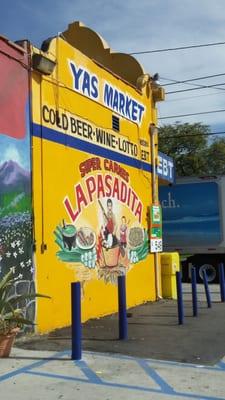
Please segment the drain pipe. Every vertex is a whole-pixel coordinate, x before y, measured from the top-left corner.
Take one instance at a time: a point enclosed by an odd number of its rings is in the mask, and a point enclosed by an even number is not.
[[[155,143],[155,138],[157,137],[158,133],[158,128],[154,125],[156,124],[150,124],[149,131],[150,131],[151,145],[151,153],[152,175],[152,201],[153,205],[158,205],[159,201],[158,200],[157,180],[156,161],[156,153],[155,149],[157,145],[157,143]],[[159,269],[160,265],[159,260],[159,254],[155,252],[154,255],[155,280],[156,294],[156,300],[161,300],[162,296],[160,288],[160,278]]]

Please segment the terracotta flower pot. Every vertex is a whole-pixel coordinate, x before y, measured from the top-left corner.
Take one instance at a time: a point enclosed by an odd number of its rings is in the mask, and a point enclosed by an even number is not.
[[[19,328],[15,328],[8,334],[4,335],[0,335],[0,358],[4,358],[9,357],[15,338],[16,334],[19,332]]]
[[[112,268],[117,266],[119,258],[120,250],[119,246],[116,246],[109,249],[107,249],[103,248],[103,255],[106,268],[107,267]]]

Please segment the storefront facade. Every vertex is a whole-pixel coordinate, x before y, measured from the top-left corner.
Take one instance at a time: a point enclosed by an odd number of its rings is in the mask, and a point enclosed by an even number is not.
[[[32,73],[33,143],[33,183],[36,253],[36,267],[38,291],[49,294],[52,299],[48,302],[38,304],[38,316],[37,321],[40,332],[70,323],[70,283],[75,280],[82,281],[82,316],[83,320],[108,314],[117,311],[117,277],[121,274],[127,274],[127,299],[129,307],[156,298],[154,255],[149,249],[149,222],[148,209],[152,202],[152,174],[150,124],[156,124],[156,111],[150,84],[141,88],[135,87],[128,75],[129,82],[115,72],[116,59],[112,54],[112,72],[109,68],[109,50],[105,49],[105,41],[99,51],[99,43],[102,39],[92,31],[94,37],[89,37],[93,42],[93,49],[98,41],[95,60],[82,52],[82,44],[78,43],[78,50],[73,43],[73,29],[71,28],[61,37],[56,37],[44,44],[46,52],[40,54],[50,58],[55,65],[52,74],[46,75],[39,70]],[[134,69],[133,76],[141,71],[141,67],[138,63],[132,67],[133,57],[128,56],[125,62]],[[98,62],[97,53],[102,52],[101,57],[107,52],[107,68]],[[90,30],[76,26],[81,43],[81,37],[90,34]]]

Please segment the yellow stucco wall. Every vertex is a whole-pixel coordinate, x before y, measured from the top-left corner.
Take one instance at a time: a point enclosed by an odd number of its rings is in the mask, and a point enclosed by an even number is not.
[[[115,278],[121,271],[127,274],[127,301],[128,307],[150,300],[155,300],[154,255],[146,251],[148,228],[147,210],[152,201],[150,163],[150,147],[149,124],[155,122],[156,113],[148,90],[139,91],[91,60],[60,38],[54,38],[50,44],[49,53],[57,62],[54,72],[49,78],[33,71],[32,85],[33,140],[32,144],[33,164],[33,182],[34,232],[36,243],[35,262],[37,291],[52,296],[49,301],[37,301],[37,331],[43,332],[70,324],[70,285],[74,280],[81,279],[83,288],[82,321],[117,311],[117,285],[106,281]],[[139,121],[132,121],[132,116],[117,113],[104,104],[103,89],[105,82],[145,108]],[[99,83],[89,87],[93,94],[97,86],[99,98],[93,98],[86,88],[83,94],[81,85],[75,89],[70,62],[88,72],[90,78],[97,77]],[[107,213],[107,202],[109,198],[113,201],[113,235],[105,235],[106,222],[99,201]],[[77,235],[70,249],[63,239],[64,229],[69,228],[73,225]],[[102,129],[109,133],[110,143],[104,145],[97,142],[97,129]],[[120,244],[120,232],[123,215],[126,219],[126,247]],[[112,115],[118,115],[120,122],[120,132],[115,132],[112,128]],[[130,141],[137,151],[137,155],[132,154],[131,147],[125,152],[121,149],[123,141]],[[73,118],[80,121],[77,133],[71,132]],[[113,236],[117,238],[117,250],[110,247],[110,241]],[[133,246],[132,233],[140,236],[138,246]],[[96,159],[95,169],[88,171],[88,161]],[[68,129],[61,127],[63,118],[68,121]],[[85,260],[87,252],[92,259],[92,264]],[[113,268],[107,260],[110,254],[113,259]],[[113,167],[116,171],[110,171],[110,159]],[[93,131],[88,138],[88,128]],[[133,120],[138,116],[136,109]],[[83,239],[84,231],[87,236]],[[142,157],[143,164],[139,163]]]

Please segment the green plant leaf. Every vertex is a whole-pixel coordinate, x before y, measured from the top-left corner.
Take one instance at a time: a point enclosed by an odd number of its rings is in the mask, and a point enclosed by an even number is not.
[[[12,313],[13,311],[14,313],[14,309],[13,307],[6,298],[6,300],[2,299],[4,300],[0,300],[0,314],[7,312],[9,311],[6,309],[10,309]]]
[[[12,275],[12,271],[10,271],[4,276],[3,277],[3,278],[0,282],[0,290],[5,287],[5,286],[9,281],[10,280]]]
[[[27,319],[22,317],[16,316],[13,317],[4,319],[7,321],[14,322],[15,322],[20,325],[35,325],[35,323],[30,320]]]
[[[11,305],[12,306],[18,303],[23,300],[31,300],[37,297],[46,298],[50,299],[51,297],[46,295],[37,293],[32,293],[34,294],[25,294],[10,298],[7,303]]]
[[[1,320],[10,320],[10,319],[15,317],[15,315],[14,311],[10,311],[12,312],[4,313],[6,314],[0,316],[2,317]]]
[[[15,278],[11,279],[13,272],[11,271],[9,271],[3,278],[0,282],[0,299],[6,299],[8,295],[8,293],[13,284],[19,280],[19,278]]]
[[[13,327],[17,326],[30,325],[34,325],[34,323],[23,316],[23,309],[26,307],[17,308],[17,305],[23,300],[31,300],[38,297],[42,298],[46,298],[50,299],[50,296],[38,293],[27,293],[9,298],[9,293],[14,284],[21,280],[18,278],[12,278],[13,273],[10,270],[2,279],[0,282],[0,332],[9,332]]]

